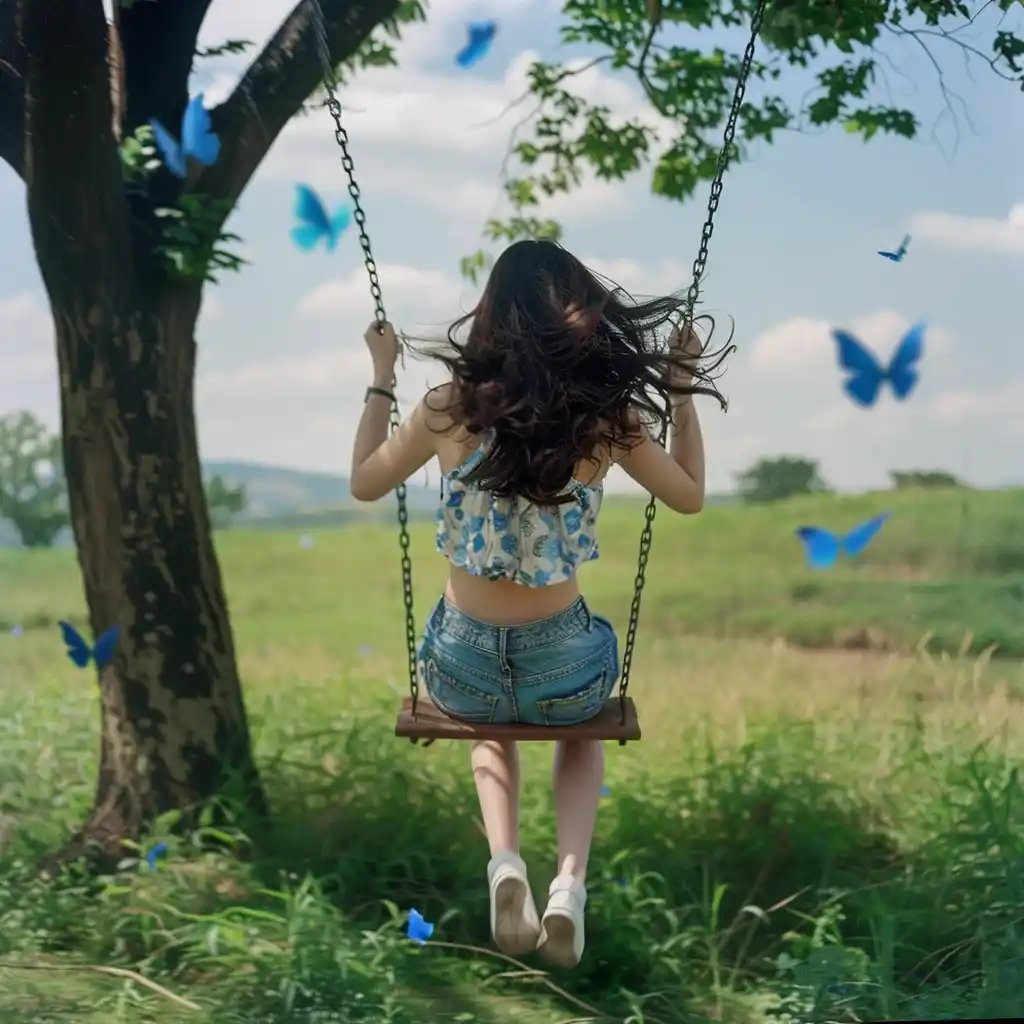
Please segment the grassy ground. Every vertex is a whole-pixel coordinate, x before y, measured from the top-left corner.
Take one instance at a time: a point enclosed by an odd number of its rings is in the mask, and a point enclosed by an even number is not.
[[[258,753],[277,818],[274,828],[237,860],[203,850],[203,835],[176,840],[163,822],[146,842],[167,841],[171,851],[154,872],[130,861],[111,879],[38,881],[31,865],[81,818],[92,796],[97,740],[95,681],[64,660],[53,621],[83,615],[79,581],[69,553],[0,554],[0,621],[27,627],[21,638],[0,636],[0,965],[0,1021],[237,1024],[459,1021],[544,1024],[574,1020],[784,1022],[1015,1016],[1024,1001],[1024,805],[1018,773],[1024,742],[1024,495],[957,495],[864,496],[754,510],[715,509],[693,521],[660,516],[633,683],[646,736],[641,744],[608,748],[609,779],[592,868],[586,960],[576,973],[546,976],[487,952],[485,858],[464,748],[450,743],[423,750],[390,736],[403,682],[396,539],[374,528],[318,534],[313,550],[300,550],[296,535],[228,533],[219,538]],[[802,569],[793,527],[805,521],[841,528],[886,506],[895,512],[864,565],[814,577]],[[584,579],[593,605],[624,625],[641,510],[624,503],[603,520],[602,559]],[[528,750],[522,843],[540,895],[554,861],[546,744]],[[420,619],[443,576],[443,563],[429,552],[428,528],[414,539]],[[402,937],[404,914],[413,905],[438,926],[433,941],[421,949]],[[81,968],[88,963],[135,970],[197,1009],[130,979]],[[980,650],[997,642],[1005,658],[948,656],[942,649]]]
[[[997,492],[948,491],[879,493],[852,497],[816,497],[753,509],[736,506],[711,508],[699,517],[679,517],[661,509],[656,522],[652,567],[643,603],[646,634],[781,638],[800,647],[913,651],[927,633],[932,652],[979,654],[994,645],[996,657],[1024,657],[1024,488]],[[238,630],[283,627],[306,634],[315,647],[323,634],[335,631],[343,612],[343,628],[375,645],[391,647],[402,642],[397,537],[377,524],[321,533],[313,551],[300,552],[294,532],[230,531],[219,542]],[[68,551],[40,552],[30,558],[0,549],[0,633],[15,625],[51,631],[60,616],[84,625],[84,608]],[[602,559],[585,570],[584,582],[592,604],[620,623],[628,616],[642,513],[637,501],[610,501],[602,520]],[[806,570],[794,527],[811,523],[841,530],[883,509],[894,513],[872,546],[855,562],[825,573]],[[417,608],[421,621],[443,580],[444,563],[432,550],[432,525],[418,522],[412,526]]]

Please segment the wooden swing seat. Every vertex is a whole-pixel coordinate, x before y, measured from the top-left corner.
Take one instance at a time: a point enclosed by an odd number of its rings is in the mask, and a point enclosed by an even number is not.
[[[497,724],[464,722],[449,717],[428,698],[418,697],[415,718],[412,712],[412,697],[405,697],[395,728],[395,736],[413,739],[426,739],[522,741],[591,740],[615,740],[623,743],[642,738],[635,703],[628,697],[622,702],[617,696],[607,700],[599,714],[584,723],[570,726],[545,726],[526,724]],[[623,702],[625,707],[625,719],[623,722]]]

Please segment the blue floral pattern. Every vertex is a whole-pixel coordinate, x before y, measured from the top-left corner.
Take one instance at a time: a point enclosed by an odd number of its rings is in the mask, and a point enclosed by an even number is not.
[[[444,496],[437,511],[436,548],[454,565],[470,573],[493,580],[508,579],[527,586],[540,587],[559,583],[571,578],[580,564],[599,557],[596,535],[596,524],[603,497],[603,484],[585,485],[573,479],[569,485],[578,502],[545,510],[516,497],[504,498],[466,483],[464,478],[482,461],[489,438],[457,469],[445,475],[443,485]]]

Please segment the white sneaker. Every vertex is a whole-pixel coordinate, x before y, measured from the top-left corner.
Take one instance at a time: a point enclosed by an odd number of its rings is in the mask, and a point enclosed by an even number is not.
[[[541,921],[541,935],[537,950],[550,964],[563,968],[573,968],[581,961],[584,948],[584,913],[587,897],[585,885],[570,875],[555,877],[549,889],[549,900]]]
[[[490,860],[487,870],[489,884],[491,929],[497,948],[508,955],[518,956],[535,950],[541,931],[536,907],[527,877],[526,866],[522,859],[512,851],[504,851],[497,854]]]

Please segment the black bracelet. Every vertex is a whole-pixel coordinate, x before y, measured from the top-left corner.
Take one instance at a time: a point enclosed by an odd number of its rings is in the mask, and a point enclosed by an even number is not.
[[[385,389],[374,386],[367,387],[364,404],[369,401],[371,395],[378,395],[387,398],[393,402],[397,401],[393,393]]]

